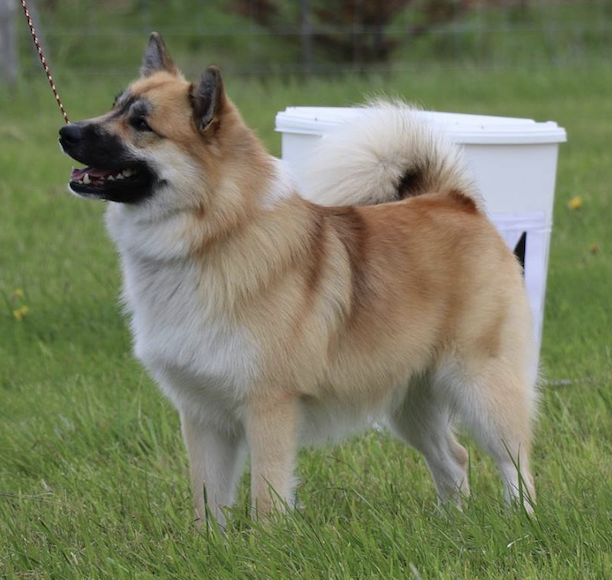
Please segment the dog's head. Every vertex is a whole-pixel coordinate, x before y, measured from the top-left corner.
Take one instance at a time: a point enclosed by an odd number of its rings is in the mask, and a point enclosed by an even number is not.
[[[110,111],[104,115],[61,127],[59,141],[63,151],[86,167],[72,171],[69,189],[80,196],[130,204],[137,204],[160,197],[164,198],[163,204],[175,207],[178,195],[183,206],[195,190],[211,187],[224,159],[246,129],[234,107],[226,97],[220,73],[216,67],[210,67],[193,83],[187,82],[173,63],[160,36],[152,33],[144,55],[139,78],[118,95]]]

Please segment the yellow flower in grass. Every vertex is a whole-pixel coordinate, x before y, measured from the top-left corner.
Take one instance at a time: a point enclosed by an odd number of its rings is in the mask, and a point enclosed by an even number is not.
[[[572,198],[571,198],[567,205],[570,210],[577,210],[581,208],[583,204],[583,200],[580,196],[576,196]]]
[[[23,289],[19,288],[18,288],[14,290],[13,289],[12,296],[15,298],[20,299],[24,297],[24,293]]]
[[[21,306],[21,307],[14,310],[13,309],[13,313],[14,317],[18,320],[21,320],[26,316],[29,311],[29,307],[27,306]]]

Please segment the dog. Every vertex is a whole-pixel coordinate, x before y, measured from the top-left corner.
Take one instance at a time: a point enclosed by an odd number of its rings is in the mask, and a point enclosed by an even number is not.
[[[87,167],[72,171],[69,190],[80,197],[109,201],[105,224],[119,252],[123,275],[123,299],[130,317],[135,354],[178,410],[189,460],[196,521],[211,513],[223,526],[226,506],[232,506],[246,448],[250,452],[252,504],[262,518],[292,505],[297,447],[305,442],[331,439],[374,420],[386,423],[394,433],[423,454],[441,500],[459,505],[469,491],[466,450],[454,437],[455,424],[468,429],[498,464],[506,499],[531,511],[535,493],[529,462],[537,398],[537,373],[531,316],[520,266],[484,213],[483,203],[466,174],[460,151],[421,120],[407,104],[381,101],[363,109],[363,115],[323,140],[319,152],[308,162],[307,185],[299,192],[283,162],[269,155],[226,94],[219,69],[211,66],[192,84],[180,74],[159,34],[151,33],[138,78],[117,97],[109,113],[62,127],[59,142],[65,153]]]

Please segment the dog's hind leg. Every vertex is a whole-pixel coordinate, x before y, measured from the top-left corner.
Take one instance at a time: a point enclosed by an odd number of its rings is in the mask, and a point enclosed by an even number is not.
[[[181,426],[190,462],[190,470],[196,521],[199,525],[206,519],[205,498],[211,513],[221,526],[225,526],[225,518],[222,508],[233,504],[237,480],[239,475],[239,465],[244,445],[242,434],[234,434],[221,432],[215,427],[194,419],[185,413],[181,413]]]
[[[475,437],[480,446],[493,457],[498,467],[503,482],[506,501],[511,503],[521,499],[526,510],[531,512],[535,497],[535,491],[529,467],[529,458],[532,436],[532,416],[534,412],[535,396],[527,379],[516,369],[516,365],[505,364],[492,360],[472,370],[464,381],[453,381],[450,391],[454,407],[460,419]]]
[[[399,437],[423,454],[433,478],[438,495],[442,501],[451,501],[461,508],[461,498],[469,496],[469,486],[466,469],[468,457],[467,451],[457,442],[452,431],[450,409],[446,400],[438,396],[431,379],[430,375],[412,381],[405,396],[400,405],[392,410],[389,416],[390,425]]]

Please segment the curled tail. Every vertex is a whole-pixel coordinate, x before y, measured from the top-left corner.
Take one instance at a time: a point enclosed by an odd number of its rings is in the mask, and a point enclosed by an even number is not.
[[[322,205],[370,205],[394,201],[427,193],[445,193],[462,196],[480,208],[483,200],[467,174],[461,149],[440,132],[435,130],[414,108],[404,103],[377,100],[363,108],[363,113],[328,135],[320,141],[312,157],[297,172],[298,179],[303,185],[303,196]]]

